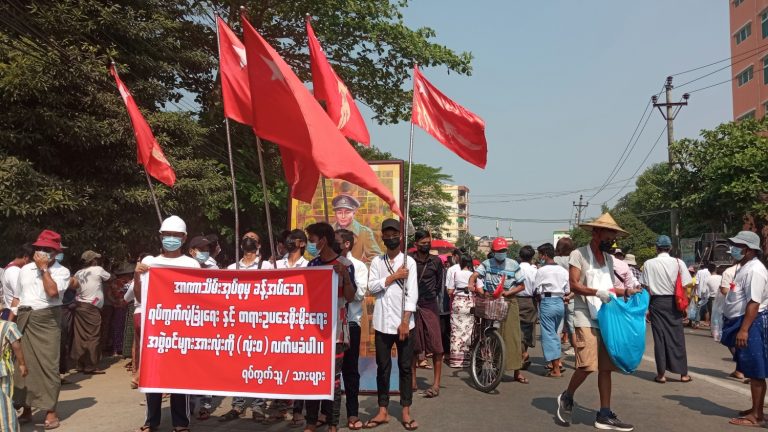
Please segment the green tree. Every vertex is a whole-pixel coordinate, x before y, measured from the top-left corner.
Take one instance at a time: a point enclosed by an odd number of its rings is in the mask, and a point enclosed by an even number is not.
[[[140,2],[93,0],[52,0],[47,2],[10,0],[0,4],[0,104],[8,108],[0,112],[0,198],[4,208],[0,215],[1,255],[6,257],[14,246],[30,239],[46,226],[61,232],[74,253],[93,247],[117,258],[157,249],[157,221],[143,174],[135,161],[135,143],[125,109],[106,67],[113,57],[177,174],[178,184],[172,189],[156,185],[163,213],[183,215],[191,234],[214,231],[230,235],[233,216],[217,69],[214,11],[220,12],[237,28],[238,1],[149,0]],[[408,5],[404,0],[393,3],[369,0],[246,1],[252,22],[306,81],[310,77],[302,15],[309,12],[316,18],[314,26],[329,57],[357,99],[371,107],[378,122],[394,122],[408,117],[410,93],[403,86],[415,61],[427,66],[444,66],[450,71],[469,74],[471,54],[458,54],[430,40],[436,35],[430,28],[410,29],[403,23],[402,10]],[[253,136],[247,128],[233,124],[233,144],[243,227],[265,232],[263,201]],[[265,144],[265,169],[276,228],[287,226],[287,192],[277,147]]]

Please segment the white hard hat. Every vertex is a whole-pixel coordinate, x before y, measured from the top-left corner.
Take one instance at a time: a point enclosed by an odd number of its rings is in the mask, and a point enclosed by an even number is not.
[[[186,224],[179,216],[172,215],[164,220],[162,223],[159,232],[181,232],[187,235]]]

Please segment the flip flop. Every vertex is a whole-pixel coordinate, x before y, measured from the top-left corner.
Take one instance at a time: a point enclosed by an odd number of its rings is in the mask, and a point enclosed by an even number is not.
[[[739,417],[737,418],[733,418],[729,420],[729,424],[738,426],[751,427],[762,427],[763,423],[764,422],[754,421],[745,417]]]
[[[382,421],[371,419],[366,422],[363,427],[365,429],[373,429],[378,427],[389,423],[389,421],[387,420]]]
[[[421,396],[425,398],[435,398],[439,396],[439,388],[431,387],[425,391],[421,393]]]
[[[45,430],[49,430],[59,428],[60,426],[60,422],[58,419],[51,422],[47,421],[46,421],[41,425]]]
[[[403,421],[401,423],[406,430],[410,431],[414,431],[418,429],[418,424],[415,425],[413,424],[417,422],[413,419],[411,419],[411,420],[407,422]]]
[[[204,421],[209,419],[211,415],[210,411],[208,409],[202,408],[201,408],[198,413],[197,420]]]
[[[358,418],[356,417],[352,417],[352,418],[348,419],[348,428],[351,430],[359,430],[363,428],[364,426],[363,422]],[[354,418],[357,420],[352,420]],[[361,426],[356,426],[359,424]]]
[[[664,378],[654,377],[654,381],[657,383],[661,384],[665,384],[667,382],[666,378]]]
[[[687,379],[683,378],[680,379],[680,382],[683,383],[689,383],[693,381],[693,378],[691,376],[687,376]]]
[[[550,369],[544,376],[544,377],[551,378],[563,378],[562,371],[561,372],[559,375],[554,375],[552,371]]]
[[[305,422],[305,420],[303,419],[291,419],[288,425],[291,428],[296,428],[303,427]]]

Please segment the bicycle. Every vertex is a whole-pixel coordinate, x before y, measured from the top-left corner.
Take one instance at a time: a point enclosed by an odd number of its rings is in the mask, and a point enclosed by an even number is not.
[[[499,331],[500,323],[506,318],[508,311],[508,306],[503,298],[495,299],[488,297],[480,296],[475,298],[475,306],[470,310],[475,317],[475,323],[470,351],[470,373],[474,386],[479,390],[486,393],[493,391],[500,383],[504,373],[505,355],[505,345]]]

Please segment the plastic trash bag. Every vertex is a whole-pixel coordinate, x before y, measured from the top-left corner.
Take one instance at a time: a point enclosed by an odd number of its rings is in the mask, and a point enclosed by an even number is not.
[[[720,342],[722,334],[723,322],[723,309],[725,301],[725,296],[718,294],[714,302],[711,317],[711,332],[713,337],[716,342]]]
[[[642,293],[632,296],[625,302],[623,298],[616,298],[601,307],[597,317],[603,342],[615,366],[624,373],[633,373],[639,365],[645,352],[646,314],[650,300],[650,294],[644,289]]]
[[[699,307],[698,302],[692,301],[691,301],[688,308],[687,313],[688,320],[696,322],[700,321],[699,320]]]

